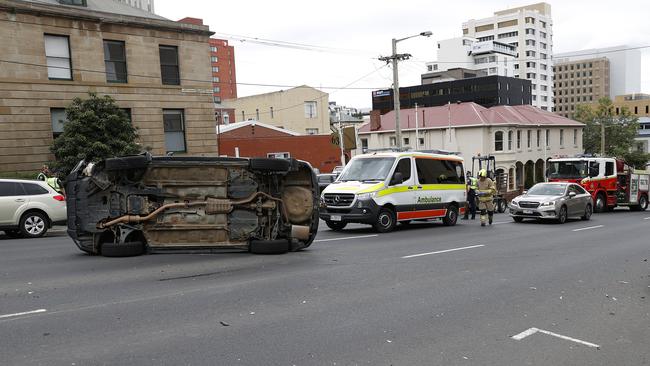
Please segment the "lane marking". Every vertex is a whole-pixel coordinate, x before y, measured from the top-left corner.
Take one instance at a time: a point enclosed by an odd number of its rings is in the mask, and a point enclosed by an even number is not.
[[[377,235],[379,234],[374,234],[370,235],[353,236],[349,237],[334,238],[326,239],[319,239],[313,241],[315,242],[323,242],[332,241],[345,240],[362,238],[375,237],[379,236]]]
[[[511,224],[515,222],[513,221],[507,221],[505,222],[494,222],[493,225],[507,224]]]
[[[40,309],[36,310],[11,314],[0,315],[0,319],[14,317],[18,316],[34,314],[38,313],[42,313],[48,311],[45,309]]]
[[[511,337],[512,338],[518,341],[523,339],[538,332],[559,338],[577,343],[593,348],[600,348],[600,346],[596,344],[588,342],[574,338],[551,332],[546,330],[535,328],[534,327],[527,330],[516,335]]]
[[[645,220],[650,220],[650,217],[646,217],[646,218],[643,219]]]
[[[409,255],[400,258],[405,259],[417,257],[429,255],[438,254],[456,251],[481,247],[482,247],[486,245],[473,245],[475,246],[470,246],[458,248],[456,248],[444,250],[432,252]]]
[[[586,230],[594,229],[603,227],[605,225],[596,225],[598,226],[594,226],[582,228],[571,230],[574,232],[576,232]]]

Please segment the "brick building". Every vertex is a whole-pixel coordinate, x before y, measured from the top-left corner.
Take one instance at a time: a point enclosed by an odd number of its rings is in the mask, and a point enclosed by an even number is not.
[[[218,136],[221,155],[248,157],[294,158],[306,161],[322,172],[331,172],[334,167],[340,164],[340,148],[332,144],[330,135],[304,135],[256,121],[250,120],[241,122],[232,123],[228,125],[220,126]]]
[[[178,154],[212,155],[217,153],[213,102],[211,93],[209,49],[208,40],[212,32],[205,26],[178,23],[115,1],[89,1],[77,6],[63,0],[44,0],[34,1],[0,0],[0,34],[13,36],[0,37],[0,172],[33,171],[54,158],[49,150],[55,135],[60,132],[65,121],[64,108],[76,97],[86,98],[90,92],[113,97],[121,108],[126,109],[134,125],[138,128],[142,147],[157,155],[172,151]]]

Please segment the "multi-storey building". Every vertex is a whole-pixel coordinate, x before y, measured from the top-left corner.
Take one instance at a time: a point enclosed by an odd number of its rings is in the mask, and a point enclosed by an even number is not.
[[[491,75],[493,76],[475,77],[433,83],[400,88],[400,104],[403,109],[414,108],[416,104],[420,107],[440,106],[448,103],[473,102],[484,107],[490,107],[500,105],[514,105],[531,104],[531,81],[510,77]],[[373,111],[379,111],[379,113],[384,114],[394,109],[393,92],[391,89],[372,91]]]
[[[143,10],[152,13],[156,12],[155,11],[154,4],[154,0],[115,0],[120,2]],[[81,0],[85,2],[87,0]]]
[[[452,69],[463,68],[475,70],[476,72],[487,75],[515,76],[514,68],[517,55],[517,47],[509,44],[493,40],[479,41],[476,39],[468,37],[461,37],[437,42],[437,61],[433,62],[427,63],[427,72],[446,71]]]
[[[551,11],[550,3],[537,3],[526,6],[498,11],[491,17],[477,20],[473,19],[463,23],[463,36],[475,38],[480,42],[495,40],[518,48],[518,57],[514,69],[515,77],[530,80],[532,84],[532,105],[548,111],[553,110],[553,39]]]
[[[554,76],[555,112],[565,117],[571,117],[575,111],[576,107],[581,104],[590,104],[597,101],[601,98],[610,96],[610,63],[608,59],[604,57],[573,61],[556,61],[554,68]]]
[[[328,94],[308,86],[304,85],[289,89],[226,100],[221,103],[224,108],[230,108],[235,110],[235,118],[236,122],[251,120],[259,121],[277,127],[286,129],[303,134],[321,134],[330,132],[330,120]]]
[[[487,76],[487,73],[483,71],[477,71],[472,69],[462,68],[453,68],[443,71],[429,72],[421,75],[421,85],[437,83],[445,81],[451,81],[461,79],[471,78],[478,77]]]
[[[115,1],[47,0],[30,1],[0,0],[0,34],[13,36],[0,37],[0,50],[5,50],[0,59],[0,172],[29,171],[39,170],[42,164],[55,159],[49,151],[55,136],[63,131],[65,123],[65,109],[75,97],[87,98],[89,92],[112,96],[120,107],[124,108],[139,131],[139,142],[144,149],[156,154],[171,152],[197,155],[217,153],[210,70],[208,38],[213,34],[208,27],[178,23]]]
[[[554,55],[554,61],[556,64],[573,63],[582,63],[586,60],[607,58],[609,62],[609,97],[613,100],[616,96],[628,94],[637,93],[641,91],[641,52],[638,47],[627,45],[621,45],[619,46],[596,49],[590,49],[572,52],[563,53]]]
[[[613,103],[614,113],[618,115],[624,107],[630,112],[633,117],[637,117],[640,123],[637,139],[636,137],[637,144],[636,148],[640,151],[650,153],[650,94],[634,93],[633,94],[621,95],[614,97]],[[596,103],[592,107],[597,107]]]

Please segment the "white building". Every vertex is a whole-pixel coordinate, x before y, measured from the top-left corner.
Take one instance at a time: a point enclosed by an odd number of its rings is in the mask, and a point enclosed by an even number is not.
[[[470,102],[418,109],[417,116],[415,109],[401,109],[400,114],[401,132],[405,147],[416,149],[425,150],[443,150],[457,152],[465,159],[466,169],[471,170],[472,155],[495,155],[497,173],[508,174],[508,190],[516,190],[535,182],[544,181],[545,162],[549,158],[563,156],[573,156],[583,152],[583,133],[584,124],[529,105],[484,107]],[[360,144],[357,153],[394,148],[396,144],[395,127],[395,111],[391,111],[383,115],[371,113],[371,122],[360,128],[358,134]]]
[[[463,23],[463,36],[475,38],[480,42],[493,40],[518,47],[519,58],[514,71],[514,76],[531,80],[532,84],[532,105],[548,111],[553,110],[553,64],[552,60],[553,50],[551,8],[550,4],[544,3],[538,3],[520,7],[498,11],[491,17],[477,20],[473,19]]]
[[[473,70],[482,71],[486,75],[494,75],[507,76],[511,77],[515,75],[515,62],[517,55],[517,47],[506,43],[490,40],[481,42],[476,39],[469,37],[460,37],[437,42],[437,61],[427,63],[427,72],[446,71],[452,69],[463,68]]]
[[[630,45],[622,45],[613,47],[594,49],[590,49],[573,52],[562,53],[554,55],[554,62],[559,63],[572,62],[577,61],[605,57],[609,60],[610,99],[614,100],[616,96],[641,92],[641,74],[642,70],[641,65],[641,51]]]
[[[131,6],[151,13],[155,13],[154,4],[154,0],[115,0],[117,1]]]

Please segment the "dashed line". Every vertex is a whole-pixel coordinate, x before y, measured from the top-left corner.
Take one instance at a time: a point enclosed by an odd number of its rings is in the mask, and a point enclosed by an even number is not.
[[[364,235],[358,236],[344,237],[338,238],[322,239],[314,240],[314,242],[321,242],[334,241],[343,240],[356,239],[363,238],[374,237],[378,236],[378,234],[375,234],[371,235]]]
[[[646,217],[646,218],[643,219],[645,220],[650,220],[650,217]]]
[[[429,255],[438,254],[450,252],[463,250],[481,247],[485,246],[483,245],[473,245],[475,246],[470,246],[458,248],[456,248],[444,250],[432,252],[409,255],[400,258],[405,259],[417,257]]]
[[[581,231],[594,229],[603,227],[605,225],[596,225],[598,226],[593,226],[582,228],[571,230],[574,232],[576,232]]]
[[[13,317],[27,315],[39,313],[42,313],[48,311],[45,309],[38,309],[32,311],[22,312],[10,314],[0,315],[0,319]]]

